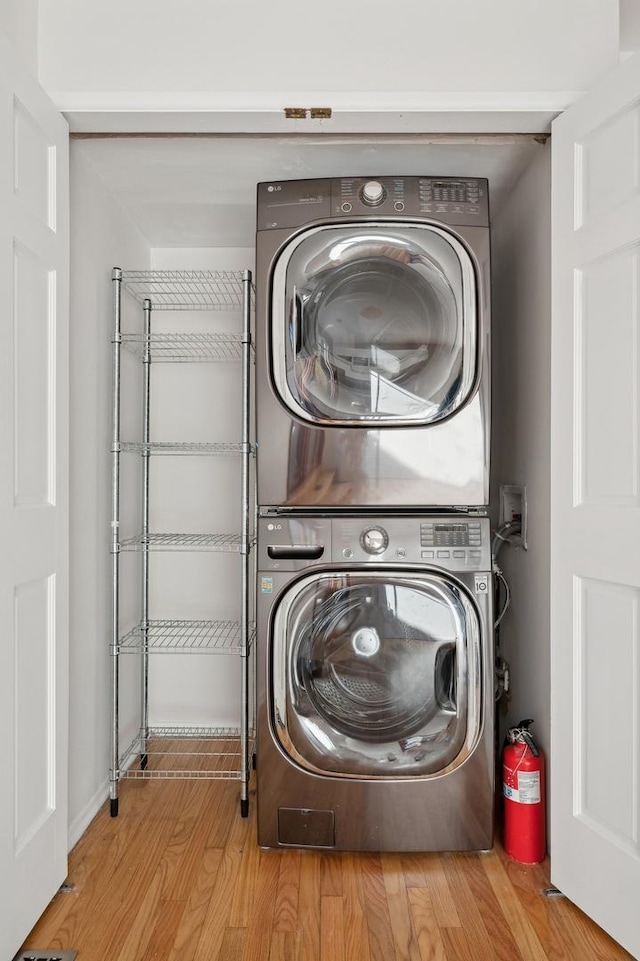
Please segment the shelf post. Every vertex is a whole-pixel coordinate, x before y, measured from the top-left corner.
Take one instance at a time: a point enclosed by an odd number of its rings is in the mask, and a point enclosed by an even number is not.
[[[121,304],[122,270],[116,267],[112,271],[114,323],[113,341],[113,375],[112,442],[112,511],[111,534],[112,574],[112,622],[110,656],[111,654],[111,763],[109,775],[110,810],[112,818],[118,815],[119,743],[119,627],[120,499],[120,445],[121,339]]]
[[[244,818],[248,815],[250,766],[249,761],[249,605],[250,579],[250,463],[251,451],[250,432],[251,428],[250,403],[251,323],[251,306],[252,278],[251,271],[245,270],[243,276],[242,378],[242,447],[241,522],[242,579],[241,594],[241,659],[242,663],[241,692],[240,754],[241,774],[241,813]]]
[[[149,684],[149,505],[150,481],[150,454],[149,449],[150,437],[151,357],[151,318],[152,304],[150,299],[145,298],[143,302],[144,324],[143,379],[142,440],[142,532],[141,634],[142,652],[141,677],[141,721],[140,744],[140,766],[142,770],[146,769],[148,760],[147,747],[149,723],[148,698]]]

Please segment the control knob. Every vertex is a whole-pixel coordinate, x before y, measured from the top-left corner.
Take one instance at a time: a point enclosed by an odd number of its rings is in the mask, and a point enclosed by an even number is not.
[[[363,548],[367,553],[374,555],[383,553],[387,548],[389,541],[387,532],[381,527],[372,527],[364,530],[361,535],[360,541]]]
[[[361,196],[364,203],[371,206],[376,206],[381,204],[384,200],[386,196],[386,192],[382,184],[378,181],[372,180],[373,181],[366,182],[362,188]]]

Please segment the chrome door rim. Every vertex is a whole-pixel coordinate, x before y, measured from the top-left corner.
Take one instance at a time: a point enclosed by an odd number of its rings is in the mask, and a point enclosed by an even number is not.
[[[481,733],[483,721],[482,698],[482,645],[480,613],[470,594],[461,582],[444,572],[407,570],[401,571],[382,568],[374,570],[323,570],[301,577],[282,592],[271,620],[271,634],[269,642],[270,680],[270,721],[274,738],[286,755],[301,768],[327,776],[387,780],[391,777],[413,777],[442,775],[460,766],[474,750]],[[457,735],[457,754],[431,771],[428,758],[422,764],[406,770],[392,764],[379,773],[372,769],[365,771],[350,768],[347,763],[341,771],[339,764],[324,763],[324,758],[305,756],[308,733],[319,742],[330,732],[334,740],[347,752],[354,750],[355,738],[348,731],[344,734],[326,725],[315,710],[311,699],[307,698],[304,712],[297,713],[294,706],[299,682],[291,668],[292,631],[286,636],[293,607],[302,592],[322,578],[346,577],[383,581],[391,578],[405,586],[419,588],[441,586],[442,596],[451,610],[456,611],[451,599],[455,596],[463,613],[466,657],[466,688],[464,692],[466,721],[464,731]],[[374,745],[373,752],[384,762],[393,752],[420,751],[429,747],[427,731],[418,727],[407,731],[407,735]],[[327,739],[327,757],[331,748]],[[408,755],[403,755],[402,760],[409,761]]]
[[[321,426],[374,428],[406,426],[421,427],[439,423],[458,412],[469,402],[477,385],[481,365],[480,352],[482,339],[478,330],[477,297],[477,278],[472,257],[466,246],[451,232],[429,222],[409,222],[400,223],[355,223],[327,224],[304,230],[289,241],[278,256],[275,264],[270,301],[268,338],[272,377],[277,394],[288,409],[304,421]],[[462,344],[463,366],[461,380],[449,413],[440,419],[410,418],[400,416],[386,417],[367,416],[353,419],[342,417],[333,419],[312,414],[302,406],[292,392],[288,382],[285,340],[286,318],[286,277],[288,265],[292,256],[302,243],[319,233],[346,230],[383,230],[400,236],[417,231],[426,231],[442,238],[452,249],[460,267],[462,279],[462,306],[463,330]]]

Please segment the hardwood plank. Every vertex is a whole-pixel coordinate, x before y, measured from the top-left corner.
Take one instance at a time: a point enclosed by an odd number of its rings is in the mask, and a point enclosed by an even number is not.
[[[206,913],[204,917],[194,955],[194,961],[214,961],[219,955],[220,947],[224,939],[225,929],[229,926],[229,920],[233,891],[239,869],[246,826],[239,817],[232,830],[229,842],[224,849]]]
[[[477,858],[473,856],[445,855],[442,862],[449,886],[455,892],[457,912],[466,936],[473,949],[472,961],[491,961],[504,955],[498,953],[484,922],[485,916],[486,900],[483,893],[473,881],[473,875],[477,867]],[[514,942],[512,957],[507,961],[524,961]]]
[[[344,908],[342,896],[322,896],[320,912],[320,961],[348,961],[345,951],[345,929],[343,908]]]
[[[250,805],[250,813],[247,819],[239,818],[236,812],[236,821],[231,830],[229,843],[236,845],[241,857],[239,869],[234,886],[229,919],[229,926],[239,928],[248,926],[252,916],[260,853],[255,840],[256,834],[256,815],[255,802]]]
[[[342,860],[344,913],[345,925],[345,951],[348,961],[370,961],[370,956],[366,910],[366,900],[362,867],[363,861],[359,855],[351,853],[345,853]]]
[[[228,927],[225,931],[220,949],[220,958],[226,961],[242,961],[248,934],[246,928],[236,928]]]
[[[522,954],[493,890],[482,867],[482,863],[485,858],[491,859],[497,857],[494,851],[486,854],[477,855],[461,854],[452,856],[458,867],[459,873],[463,873],[472,896],[480,912],[483,924],[494,952],[495,957],[501,961],[520,961]]]
[[[120,857],[110,878],[110,886],[105,887],[103,883],[98,884],[79,920],[76,936],[85,946],[85,952],[96,957],[118,957],[158,868],[160,861],[174,828],[174,821],[166,819],[155,823],[153,832],[139,833],[130,839],[128,851],[120,853]]]
[[[402,864],[402,858],[397,855],[382,855],[381,860],[384,883],[395,950],[396,961],[420,961],[420,951],[415,934]]]
[[[130,961],[168,961],[177,931],[186,905],[183,901],[162,901],[158,906],[156,916],[151,926],[151,936],[148,941],[147,948],[143,955],[139,954],[133,956]]]
[[[404,873],[406,888],[415,887],[425,887],[426,883],[424,865],[428,856],[423,854],[409,853],[405,853],[401,855],[402,861],[402,868]]]
[[[558,933],[553,921],[553,901],[546,898],[543,894],[544,889],[549,887],[549,879],[548,864],[536,865],[522,865],[508,858],[499,847],[497,851],[515,897],[522,908],[546,956],[554,961],[571,961],[571,956]]]
[[[320,953],[320,905],[321,889],[320,860],[316,852],[304,851],[301,856],[300,869],[300,886],[298,902],[298,927],[296,943],[296,961],[318,961]]]
[[[226,845],[232,827],[238,819],[248,826],[249,820],[239,818],[240,794],[238,785],[234,782],[213,781],[206,784],[209,788],[208,807],[208,820],[209,830],[207,838],[207,847],[221,848]],[[252,807],[255,807],[255,799]]]
[[[435,913],[437,922],[440,927],[460,927],[461,923],[456,906],[456,902],[445,872],[441,855],[423,856],[424,860],[423,866],[424,886],[428,888]]]
[[[392,931],[391,922],[380,860],[379,856],[367,855],[363,857],[363,866],[364,886],[366,902],[366,914],[371,961],[388,961],[395,957],[395,949]]]
[[[117,955],[117,961],[138,961],[145,953],[148,945],[154,933],[153,925],[157,918],[158,910],[161,900],[161,894],[163,883],[163,874],[160,868],[154,876],[141,901],[136,903],[135,915],[131,923],[124,932],[124,938],[121,949]]]
[[[487,856],[481,859],[481,864],[492,888],[508,926],[524,958],[528,961],[547,961],[547,955],[540,942],[533,926],[530,922],[518,898],[514,896],[514,891],[511,885],[506,871],[498,856]]]
[[[413,924],[415,931],[419,957],[420,961],[447,961],[447,957],[445,947],[429,892],[426,888],[419,888],[413,887],[408,890],[408,896]]]
[[[259,860],[252,917],[248,930],[243,956],[243,961],[269,961],[275,904],[274,893],[277,887],[279,868],[278,852],[270,851],[261,851]],[[225,961],[224,957],[220,955],[220,961]]]
[[[186,796],[184,806],[180,811],[175,828],[162,858],[163,882],[161,895],[164,900],[186,900],[196,875],[194,868],[200,858],[205,845],[207,833],[207,820],[203,815],[203,809],[207,800],[204,791],[192,791]]]
[[[181,918],[180,924],[176,932],[170,956],[170,961],[193,961],[201,934],[202,927],[204,923],[215,886],[224,851],[220,849],[206,848],[203,853],[202,857],[193,886]]]
[[[321,896],[342,896],[343,891],[342,884],[342,873],[341,854],[337,852],[320,852],[319,856],[321,864]]]
[[[296,850],[285,850],[280,853],[279,859],[280,863],[275,905],[273,927],[274,933],[290,932],[295,933],[297,925],[301,853]]]
[[[269,957],[269,961],[295,961],[296,945],[296,936],[295,932],[285,931],[272,931]]]
[[[485,944],[481,946],[474,944],[472,949],[467,933],[461,927],[443,928],[440,931],[447,961],[494,961],[494,955],[490,947]]]

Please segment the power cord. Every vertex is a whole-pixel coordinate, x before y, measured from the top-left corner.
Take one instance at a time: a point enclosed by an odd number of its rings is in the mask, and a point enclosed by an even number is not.
[[[521,533],[521,523],[519,518],[515,518],[497,528],[492,541],[492,562],[493,572],[498,580],[503,585],[505,595],[504,602],[500,611],[494,622],[496,645],[495,674],[495,697],[496,703],[508,697],[510,688],[510,675],[509,664],[500,652],[499,627],[510,605],[511,599],[511,593],[509,584],[497,562],[497,557],[504,544],[509,543],[513,537]],[[500,590],[496,590],[496,601],[499,597]]]

